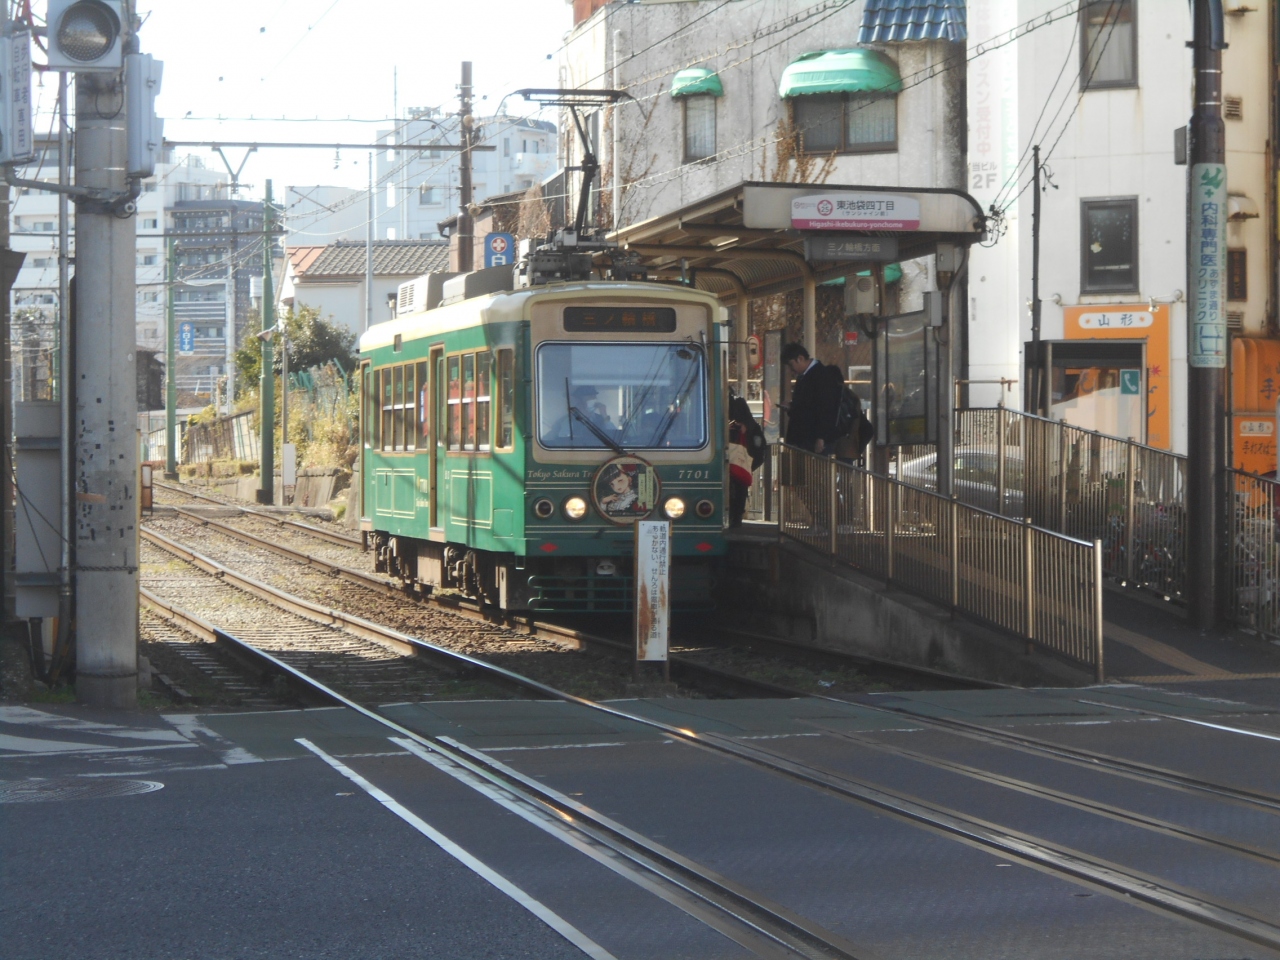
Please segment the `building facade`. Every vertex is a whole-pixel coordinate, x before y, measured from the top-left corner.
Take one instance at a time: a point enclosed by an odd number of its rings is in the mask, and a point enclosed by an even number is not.
[[[460,152],[440,150],[412,151],[378,151],[375,161],[377,238],[431,240],[440,238],[438,223],[458,213],[460,200]],[[495,147],[491,150],[472,152],[472,198],[477,204],[494,195],[526,190],[553,174],[558,164],[555,126],[545,121],[503,115],[476,119],[474,144]],[[378,131],[378,143],[390,144],[460,143],[457,113],[444,114],[437,108],[410,110],[410,116],[394,129]]]
[[[984,344],[968,358],[972,381],[972,403],[1036,406],[1028,392],[1041,377],[1043,411],[1057,419],[1179,451],[1186,451],[1187,171],[1182,133],[1194,106],[1189,8],[1142,0],[1091,1],[1064,17],[1050,0],[969,0],[971,37],[978,45],[1037,18],[1047,21],[1016,41],[972,59],[969,70],[969,189],[985,208],[996,210],[988,246],[974,248],[970,268],[970,342]],[[1232,7],[1226,18],[1227,49],[1222,52],[1229,205],[1228,321],[1236,346],[1231,374],[1236,386],[1269,379],[1271,396],[1245,396],[1233,389],[1237,413],[1264,405],[1274,414],[1278,354],[1254,346],[1275,336],[1275,223],[1268,143],[1273,136],[1270,88],[1274,5]],[[1041,357],[1034,361],[1031,301],[1035,265],[1032,247],[1033,157],[1039,145],[1041,162],[1039,282]],[[1275,468],[1273,435],[1268,468]]]

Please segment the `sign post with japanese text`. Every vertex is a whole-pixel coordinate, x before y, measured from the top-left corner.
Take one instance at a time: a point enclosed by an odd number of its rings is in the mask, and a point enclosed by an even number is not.
[[[642,520],[635,523],[635,602],[636,660],[667,662],[670,619],[670,591],[671,525],[669,521]]]
[[[1192,194],[1191,212],[1194,228],[1191,245],[1188,362],[1192,368],[1226,368],[1228,337],[1225,313],[1224,290],[1226,271],[1226,241],[1227,193],[1225,164],[1220,163],[1200,163],[1194,165],[1191,172]]]

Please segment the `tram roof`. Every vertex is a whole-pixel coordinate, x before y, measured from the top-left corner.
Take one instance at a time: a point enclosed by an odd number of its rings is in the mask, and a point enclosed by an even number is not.
[[[674,284],[637,281],[606,281],[594,280],[550,283],[497,292],[450,303],[428,310],[418,311],[375,324],[360,336],[358,348],[364,352],[392,345],[398,334],[404,343],[486,324],[526,320],[525,303],[533,299],[581,299],[584,295],[604,299],[615,299],[629,296],[663,300],[699,300],[714,308],[715,301],[708,299],[706,290],[692,291],[687,287]]]
[[[638,255],[650,273],[661,277],[681,274],[681,261],[693,271],[697,286],[727,300],[780,293],[802,287],[808,275],[820,283],[853,275],[884,259],[817,260],[806,257],[806,238],[884,241],[883,248],[897,247],[893,260],[907,260],[934,252],[938,243],[968,244],[982,239],[985,222],[980,206],[972,197],[960,190],[852,185],[755,182],[750,181],[674,211],[618,230],[609,238]],[[821,203],[824,213],[811,213]]]

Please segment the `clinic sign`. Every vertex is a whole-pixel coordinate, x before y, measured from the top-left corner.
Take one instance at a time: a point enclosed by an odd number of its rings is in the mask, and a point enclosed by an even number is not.
[[[1225,164],[1201,163],[1191,167],[1192,231],[1189,246],[1189,285],[1188,362],[1192,368],[1226,368],[1228,341],[1224,299],[1224,285],[1226,274],[1226,239],[1227,193]]]
[[[178,331],[178,351],[181,356],[191,356],[194,352],[195,331],[194,324],[189,321],[185,321],[179,324]]]
[[[513,264],[515,241],[513,234],[500,232],[487,234],[484,243],[484,267],[488,268]]]
[[[920,229],[921,214],[919,201],[915,197],[876,193],[834,192],[794,197],[791,202],[791,225],[793,229],[812,230],[880,230],[913,231]]]

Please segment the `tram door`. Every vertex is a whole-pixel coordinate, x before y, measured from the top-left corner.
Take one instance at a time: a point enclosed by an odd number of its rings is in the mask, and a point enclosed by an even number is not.
[[[439,513],[439,474],[441,462],[445,451],[446,437],[444,432],[446,427],[445,373],[443,347],[434,347],[430,353],[430,384],[432,399],[431,403],[429,448],[431,452],[429,459],[429,527],[440,528]]]

